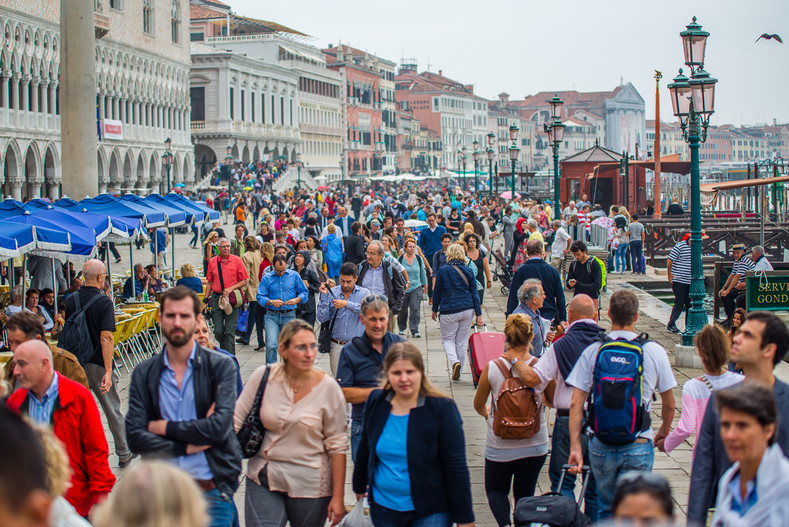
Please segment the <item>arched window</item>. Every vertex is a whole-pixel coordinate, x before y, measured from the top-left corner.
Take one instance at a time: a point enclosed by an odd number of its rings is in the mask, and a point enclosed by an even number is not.
[[[153,34],[154,30],[153,17],[152,0],[142,0],[143,10],[143,31],[149,34]]]

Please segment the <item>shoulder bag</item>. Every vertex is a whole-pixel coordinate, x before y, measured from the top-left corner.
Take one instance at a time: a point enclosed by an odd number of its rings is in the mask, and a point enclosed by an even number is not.
[[[261,448],[265,432],[260,416],[261,406],[271,367],[266,365],[266,370],[261,380],[250,412],[245,419],[236,435],[242,451],[243,458],[250,458],[256,455]]]
[[[228,300],[233,308],[240,308],[246,303],[246,299],[243,292],[239,288],[229,293]],[[217,265],[220,283],[223,292],[225,289],[221,264],[221,257],[217,255]]]

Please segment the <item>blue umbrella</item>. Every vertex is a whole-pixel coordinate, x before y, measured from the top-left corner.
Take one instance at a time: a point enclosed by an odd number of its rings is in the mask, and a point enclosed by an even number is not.
[[[96,238],[92,230],[82,226],[71,225],[67,228],[62,226],[55,222],[32,215],[27,210],[24,214],[17,216],[6,218],[6,222],[11,222],[35,226],[62,232],[70,235],[71,249],[58,253],[55,257],[62,259],[81,261],[89,259],[94,253],[96,246]]]
[[[6,199],[0,203],[0,218],[5,218],[7,217],[19,215],[25,212],[24,206],[21,202],[11,199]]]
[[[219,220],[221,215],[219,211],[216,211],[206,206],[202,203],[197,201],[193,201],[181,195],[174,193],[170,193],[163,197],[173,203],[192,210],[201,212],[205,215],[203,221]]]
[[[119,199],[125,203],[130,203],[139,208],[144,208],[163,213],[167,218],[167,227],[174,227],[182,225],[186,222],[186,215],[183,211],[151,201],[145,200],[133,194],[126,194]]]
[[[119,199],[109,195],[104,194],[91,198],[82,199],[77,205],[80,211],[84,208],[90,212],[105,214],[109,216],[127,218],[132,218],[140,220],[147,227],[157,227],[165,225],[166,221],[165,213],[149,208],[138,207],[136,203]],[[71,211],[73,206],[68,203],[64,203]],[[61,202],[66,200],[59,200],[56,205],[61,206]]]
[[[154,194],[147,196],[144,200],[144,202],[167,212],[169,218],[172,218],[175,213],[184,213],[185,223],[190,224],[202,221],[204,214],[202,213],[197,214],[193,211],[173,202],[158,194]]]
[[[98,242],[103,240],[112,233],[112,226],[108,216],[90,213],[89,212],[79,213],[54,208],[50,206],[48,209],[31,211],[34,216],[38,218],[43,218],[62,227],[70,230],[71,227],[82,227],[90,229]]]
[[[141,220],[135,217],[130,217],[113,214],[107,214],[103,212],[90,212],[87,207],[75,201],[68,198],[64,198],[53,203],[55,209],[78,215],[85,214],[102,216],[108,218],[112,227],[112,232],[103,240],[117,243],[121,243],[136,238],[136,236],[143,228]],[[127,212],[135,215],[136,211],[123,209]]]
[[[58,253],[62,251],[67,251],[71,249],[68,233],[43,227],[36,227],[22,223],[4,221],[0,223],[0,236],[12,239],[16,242],[16,248],[20,254],[35,251],[35,254],[50,256],[54,253]]]
[[[18,250],[17,243],[16,239],[0,235],[0,258],[14,258],[20,256],[21,253]]]

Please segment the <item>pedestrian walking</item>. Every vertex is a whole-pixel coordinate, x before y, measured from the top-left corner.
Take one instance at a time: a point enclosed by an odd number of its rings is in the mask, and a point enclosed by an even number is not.
[[[643,255],[643,247],[645,240],[645,233],[644,226],[638,220],[638,214],[631,215],[632,221],[628,224],[627,229],[629,240],[629,249],[631,255],[633,274],[645,274],[644,260]]]
[[[263,256],[260,250],[260,243],[256,237],[249,235],[244,238],[244,251],[241,258],[248,277],[247,282],[243,289],[244,291],[244,297],[248,300],[247,307],[248,314],[246,328],[235,342],[245,345],[249,345],[252,331],[257,323],[258,317],[258,310],[264,310],[257,302],[256,295],[259,284],[259,270],[263,261]],[[258,323],[257,328],[258,346],[263,343],[263,329]]]
[[[470,233],[465,238],[467,249],[466,253],[467,257],[476,267],[475,279],[478,285],[478,292],[480,299],[480,304],[483,304],[485,289],[492,287],[491,273],[486,255],[482,251],[480,237],[474,233]]]
[[[544,347],[551,343],[556,334],[554,331],[550,331],[551,320],[544,319],[540,311],[544,303],[545,295],[541,282],[537,279],[528,279],[523,284],[518,291],[519,304],[512,314],[522,314],[527,316],[531,320],[532,326],[532,333],[533,339],[531,345],[531,355],[538,358],[542,355]]]
[[[674,415],[675,405],[672,389],[676,384],[667,353],[660,344],[640,338],[634,327],[638,317],[638,298],[630,289],[620,289],[611,296],[608,313],[613,327],[605,343],[594,343],[586,348],[567,379],[567,384],[574,387],[570,413],[571,450],[568,463],[574,466],[573,472],[579,473],[584,463],[581,441],[581,428],[585,406],[589,393],[593,392],[590,412],[594,412],[592,429],[595,433],[588,445],[591,468],[597,487],[600,519],[610,518],[617,477],[629,471],[651,472],[654,458],[654,442],[661,442],[668,434]],[[620,357],[631,370],[640,364],[636,376],[623,376],[606,390],[599,389],[601,378],[611,376],[611,369],[622,363]],[[656,434],[651,429],[649,416],[652,405],[652,396],[656,392],[660,395],[662,423]],[[614,411],[616,394],[624,392],[634,393],[633,397]],[[634,415],[635,419],[617,420],[621,415]],[[618,360],[601,361],[600,356]],[[604,344],[607,353],[598,353]]]
[[[206,273],[207,291],[211,290],[212,317],[215,335],[221,348],[235,355],[235,345],[234,338],[240,310],[246,300],[242,293],[247,284],[249,276],[241,258],[230,253],[230,241],[222,237],[218,242],[219,254],[210,260]]]
[[[266,309],[265,322],[266,354],[266,363],[270,364],[277,361],[277,344],[280,330],[289,322],[295,318],[297,305],[308,302],[309,293],[300,276],[296,271],[287,268],[287,261],[284,255],[276,254],[273,262],[274,272],[267,273],[262,277],[256,296],[258,304]]]
[[[671,285],[674,296],[674,302],[667,326],[667,329],[673,333],[677,334],[681,331],[676,327],[676,322],[683,310],[685,311],[685,327],[687,327],[687,318],[690,307],[691,259],[692,261],[691,248],[687,241],[691,235],[687,234],[678,242],[675,245],[670,252],[667,261],[667,277],[668,281]]]
[[[380,241],[375,240],[368,245],[366,253],[366,260],[359,265],[359,272],[358,283],[375,295],[381,295],[387,298],[390,311],[387,329],[391,332],[394,328],[395,318],[402,308],[405,295],[406,285],[402,274],[396,271],[394,265],[384,257],[384,247]]]
[[[585,294],[592,298],[599,308],[599,293],[602,286],[602,270],[599,263],[596,258],[591,258],[587,253],[587,247],[585,242],[578,240],[571,245],[571,250],[575,259],[570,265],[567,277],[567,286],[574,291],[574,295]]]
[[[434,263],[434,255],[442,250],[443,246],[443,235],[447,233],[447,229],[443,226],[437,224],[437,215],[431,212],[427,214],[426,219],[428,226],[419,233],[419,239],[418,244],[429,263]],[[433,284],[431,280],[428,284],[428,295],[432,297]],[[433,267],[435,270],[435,263]]]
[[[261,383],[267,373],[267,380],[258,416],[265,431],[261,448],[248,462],[244,507],[247,526],[290,524],[294,527],[322,527],[328,519],[333,527],[345,514],[344,502],[346,459],[348,440],[346,432],[346,403],[339,386],[331,377],[314,366],[318,346],[312,326],[296,318],[284,325],[279,335],[278,350],[283,362],[260,367],[251,376],[236,404],[233,419],[235,432],[239,431],[250,413]]]
[[[567,318],[564,288],[558,271],[543,259],[543,244],[538,240],[527,242],[527,250],[528,258],[515,274],[510,285],[510,291],[507,306],[507,314],[514,312],[519,303],[518,293],[523,283],[529,279],[536,279],[540,281],[545,295],[543,305],[541,309],[542,316],[550,321],[564,322]]]
[[[404,254],[400,255],[399,261],[405,269],[408,277],[407,288],[402,308],[398,314],[398,327],[400,336],[405,334],[407,322],[413,338],[421,338],[419,327],[421,319],[421,305],[423,295],[427,295],[428,290],[426,269],[427,264],[420,255],[416,254],[417,245],[412,235],[407,235],[404,242]]]
[[[327,276],[334,281],[338,281],[340,268],[343,262],[344,250],[342,237],[336,231],[336,227],[333,223],[326,226],[326,235],[322,242],[322,247]]]
[[[317,272],[310,267],[310,256],[308,250],[297,251],[293,258],[293,262],[291,269],[298,273],[308,291],[308,297],[307,302],[298,304],[296,310],[296,316],[314,327],[316,319],[316,295],[319,291],[321,283]]]
[[[399,343],[391,347],[383,362],[384,382],[383,389],[371,392],[364,410],[364,425],[353,475],[353,490],[358,495],[368,493],[371,519],[375,526],[432,525],[470,527],[474,521],[463,430],[459,411],[452,400],[432,385],[426,376],[421,352],[410,343]]]
[[[476,317],[476,326],[483,326],[481,308],[474,275],[465,263],[465,252],[459,244],[453,244],[446,250],[447,264],[440,268],[436,277],[435,288],[433,292],[432,319],[439,320],[442,344],[452,369],[452,380],[459,380],[465,359],[470,329]]]
[[[89,350],[80,363],[84,369],[89,385],[104,413],[114,441],[115,451],[119,460],[119,465],[122,469],[130,463],[133,456],[128,447],[124,427],[124,419],[120,407],[120,398],[117,387],[119,380],[119,374],[114,362],[114,334],[115,329],[114,308],[113,301],[102,292],[107,273],[104,265],[100,260],[90,259],[82,267],[83,286],[64,301],[66,322],[80,309],[84,310],[84,319],[91,343],[85,343]],[[60,336],[62,340],[68,329],[64,329]]]
[[[237,437],[227,432],[231,428],[236,399],[236,367],[229,357],[205,349],[196,342],[195,331],[201,306],[199,298],[194,291],[181,285],[164,292],[160,302],[160,322],[165,344],[161,352],[142,362],[133,370],[129,390],[129,410],[125,421],[129,443],[134,453],[164,458],[188,473],[201,489],[208,504],[211,527],[232,527],[238,522],[238,513],[233,500],[241,467],[241,453]]]
[[[507,379],[513,377],[514,365],[520,362],[533,365],[538,360],[530,353],[534,332],[531,320],[524,314],[512,314],[506,321],[504,331],[508,359],[500,358],[490,362],[483,368],[474,399],[474,409],[487,421],[487,433],[485,447],[485,488],[489,506],[499,527],[513,525],[509,496],[512,487],[514,503],[522,498],[534,495],[538,477],[548,453],[548,435],[542,403],[542,393],[525,392],[534,400],[539,424],[529,437],[517,438],[502,437],[496,433],[496,413],[504,411],[498,405],[503,385]],[[512,416],[500,415],[505,419]],[[490,396],[490,405],[486,404]]]

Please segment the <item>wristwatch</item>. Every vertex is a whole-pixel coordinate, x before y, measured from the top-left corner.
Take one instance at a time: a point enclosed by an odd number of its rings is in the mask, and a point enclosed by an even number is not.
[[[510,360],[512,361],[510,361],[513,366],[517,363],[519,359],[516,357],[512,359]]]

